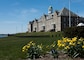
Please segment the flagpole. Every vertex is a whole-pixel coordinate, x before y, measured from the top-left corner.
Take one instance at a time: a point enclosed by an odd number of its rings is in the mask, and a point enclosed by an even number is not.
[[[71,27],[71,18],[70,7],[70,0],[69,1],[69,27]]]

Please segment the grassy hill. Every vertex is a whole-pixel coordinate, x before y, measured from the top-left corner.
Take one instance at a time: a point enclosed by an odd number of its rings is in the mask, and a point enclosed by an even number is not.
[[[47,37],[45,36],[49,37],[56,36],[54,37],[58,36],[62,36],[62,32],[34,32],[30,33],[18,33],[14,35],[17,36],[28,36],[26,37],[30,36],[34,37],[33,36],[37,37],[35,36],[39,37],[40,36],[45,37],[43,36]]]
[[[43,43],[41,44],[46,45],[53,43],[52,42],[57,40],[61,38],[62,37],[62,33],[60,32],[55,33],[57,32],[45,32],[47,33],[42,32],[44,33],[40,32],[38,33],[19,33],[12,36],[11,36],[4,38],[0,38],[0,60],[22,60],[22,58],[25,58],[25,53],[24,55],[21,51],[22,47],[30,41],[34,41],[35,43],[39,44]],[[25,38],[25,36],[26,36],[26,37]],[[30,36],[32,37],[29,37]],[[39,37],[40,36],[42,37]],[[45,37],[44,38],[44,36],[45,36]],[[46,36],[47,36],[47,37],[46,38]]]

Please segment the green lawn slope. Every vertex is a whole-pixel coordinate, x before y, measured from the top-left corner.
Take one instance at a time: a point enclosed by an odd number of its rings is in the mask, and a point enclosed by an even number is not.
[[[40,32],[41,33],[19,33],[12,36],[11,36],[4,38],[0,38],[0,60],[21,60],[25,58],[25,54],[23,54],[21,50],[23,46],[29,42],[29,41],[33,41],[38,44],[39,44],[43,43],[41,44],[46,45],[50,44],[54,41],[56,41],[62,37],[62,32],[56,32],[58,33],[54,32],[48,32],[44,33]],[[47,35],[47,37],[43,37],[46,36]],[[26,37],[25,38],[25,36],[26,36]],[[30,38],[30,36],[31,36],[31,37]],[[33,36],[34,36],[34,37],[33,38]],[[36,36],[36,37],[35,38],[35,36]],[[40,36],[42,37],[39,37]]]

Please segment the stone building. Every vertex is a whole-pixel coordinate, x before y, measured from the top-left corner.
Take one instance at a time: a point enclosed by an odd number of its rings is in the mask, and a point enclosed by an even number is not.
[[[61,11],[57,11],[57,10],[53,12],[53,7],[51,6],[50,5],[48,9],[48,13],[46,16],[44,13],[44,15],[39,18],[41,19],[36,19],[32,21],[29,22],[28,27],[28,32],[42,32],[53,31],[57,32],[58,31],[62,31],[66,28],[69,27],[69,10],[68,9],[64,7]],[[71,24],[71,28],[72,26],[76,26],[79,22],[81,20],[83,20],[84,22],[84,18],[79,17],[79,16],[71,11],[70,12]]]

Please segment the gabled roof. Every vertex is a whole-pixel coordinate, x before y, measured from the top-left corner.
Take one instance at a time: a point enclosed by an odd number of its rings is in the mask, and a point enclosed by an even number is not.
[[[68,9],[64,7],[59,13],[58,16],[69,16],[69,10]],[[70,12],[71,16],[79,16],[71,11]]]

